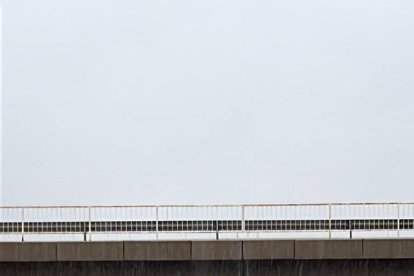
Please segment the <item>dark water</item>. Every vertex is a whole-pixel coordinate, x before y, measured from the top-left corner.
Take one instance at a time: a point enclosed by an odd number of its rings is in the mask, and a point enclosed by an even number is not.
[[[0,263],[0,275],[37,275],[41,276],[46,275],[198,275],[256,275],[260,276],[271,275],[333,275],[337,276],[342,275],[414,275],[414,260],[343,260],[321,261],[278,260],[276,261],[227,261],[213,262],[209,261],[177,262],[64,262],[36,263]]]

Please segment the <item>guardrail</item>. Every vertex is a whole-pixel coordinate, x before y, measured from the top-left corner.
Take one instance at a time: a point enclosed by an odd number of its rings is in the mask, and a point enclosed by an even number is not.
[[[0,207],[0,235],[19,235],[23,242],[28,235],[82,234],[85,241],[91,241],[94,234],[146,234],[149,239],[159,239],[160,234],[171,233],[213,233],[217,239],[224,234],[237,233],[236,238],[249,238],[249,234],[256,233],[306,233],[301,237],[306,237],[315,232],[321,232],[327,234],[326,238],[345,237],[352,238],[352,233],[374,231],[382,233],[386,237],[392,235],[399,237],[401,232],[414,233],[414,203],[334,203],[330,204],[284,204],[262,205],[171,205],[149,206],[42,206],[20,207]],[[335,234],[346,232],[346,236],[339,236]]]

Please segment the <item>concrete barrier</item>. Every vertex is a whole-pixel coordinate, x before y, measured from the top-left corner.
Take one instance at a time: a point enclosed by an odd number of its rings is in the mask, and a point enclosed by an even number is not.
[[[256,260],[279,259],[294,259],[294,240],[263,240],[259,241],[243,241],[243,259],[248,260]]]
[[[363,254],[364,258],[371,259],[399,259],[414,258],[414,240],[389,240],[383,239],[385,240],[363,240]]]
[[[57,244],[57,260],[60,261],[120,261],[124,259],[123,252],[123,242],[63,242]]]
[[[191,260],[191,241],[166,241],[154,242],[124,242],[124,260],[143,261],[176,261]]]
[[[65,261],[162,261],[219,260],[244,260],[311,259],[414,259],[414,239],[379,239],[377,240],[264,240],[232,241],[178,241],[124,242],[86,242],[34,243],[27,242],[9,243],[0,243],[0,262],[42,262]]]
[[[361,259],[363,256],[363,251],[362,240],[296,240],[295,243],[295,259]]]
[[[242,260],[242,241],[192,241],[192,260]]]
[[[0,243],[0,262],[41,262],[56,261],[56,243],[33,243],[29,242],[25,243],[18,242],[20,243]]]

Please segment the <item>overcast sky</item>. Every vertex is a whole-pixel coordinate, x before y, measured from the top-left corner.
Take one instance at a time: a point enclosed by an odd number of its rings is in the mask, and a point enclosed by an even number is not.
[[[3,204],[153,204],[176,203],[261,203],[359,201],[412,201],[414,189],[414,2],[410,0],[206,0],[3,0]]]

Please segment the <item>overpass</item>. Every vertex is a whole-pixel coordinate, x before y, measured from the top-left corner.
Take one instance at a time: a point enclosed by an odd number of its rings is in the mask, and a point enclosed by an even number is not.
[[[352,204],[333,203],[329,204],[221,205],[181,205],[135,206],[14,206],[0,207],[0,275],[56,274],[67,275],[89,274],[128,275],[132,274],[153,275],[284,275],[288,274],[305,275],[337,274],[342,275],[369,274],[382,275],[409,275],[414,269],[414,203],[358,203]]]

